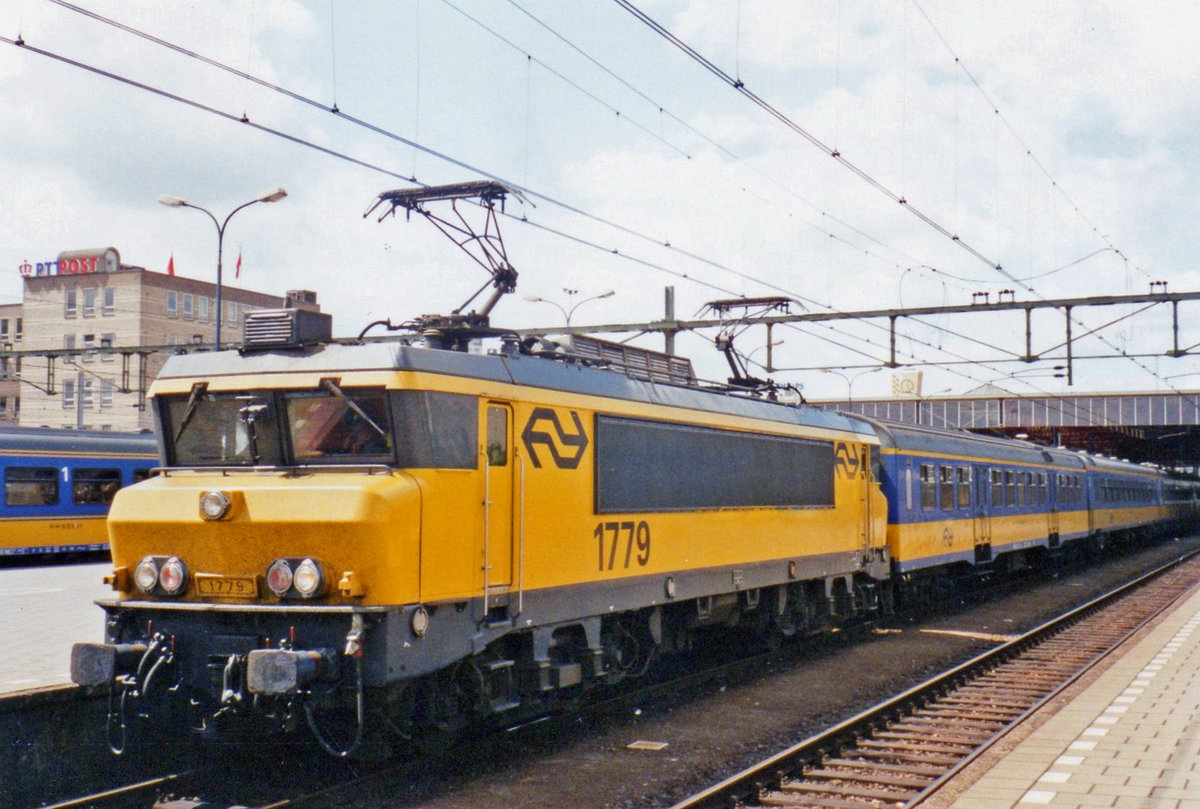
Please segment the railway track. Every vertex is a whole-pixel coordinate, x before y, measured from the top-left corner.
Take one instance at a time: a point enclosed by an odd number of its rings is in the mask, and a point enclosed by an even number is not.
[[[1128,637],[1171,606],[1200,580],[1200,555],[1193,553],[1131,582],[907,692],[768,759],[676,805],[672,809],[728,809],[732,807],[793,807],[797,809],[863,809],[885,805],[894,809],[916,806],[997,740],[1124,642]]]
[[[48,806],[42,809],[105,809],[112,807],[119,809],[130,806],[150,806],[158,794],[183,787],[195,772],[185,772],[168,774],[105,790],[77,797]]]

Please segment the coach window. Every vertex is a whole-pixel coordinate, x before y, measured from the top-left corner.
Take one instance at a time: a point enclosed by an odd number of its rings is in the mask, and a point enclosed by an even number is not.
[[[75,468],[72,478],[72,493],[73,503],[77,505],[106,505],[111,503],[116,491],[120,488],[121,480],[119,469],[105,469]]]
[[[10,467],[5,470],[5,503],[9,506],[41,506],[57,504],[59,498],[58,483],[58,469],[51,467]]]
[[[995,469],[990,469],[990,475],[991,505],[994,507],[1001,507],[1004,503],[1003,474],[1001,470]]]
[[[941,465],[939,469],[940,507],[943,510],[952,510],[955,506],[955,490],[954,467],[947,465]]]
[[[969,508],[970,504],[971,472],[970,467],[963,466],[957,468],[958,487],[957,500],[957,504],[959,508]]]

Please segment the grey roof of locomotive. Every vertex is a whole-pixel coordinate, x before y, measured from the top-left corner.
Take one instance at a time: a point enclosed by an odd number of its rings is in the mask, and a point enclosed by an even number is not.
[[[270,351],[239,353],[235,351],[205,352],[171,356],[159,375],[159,379],[201,379],[243,374],[258,375],[301,373],[337,374],[358,371],[406,371],[423,372],[527,386],[535,388],[675,407],[797,425],[875,435],[874,429],[863,420],[812,407],[788,405],[696,386],[654,382],[568,359],[525,355],[477,354],[419,347],[396,342],[371,342],[363,344],[328,343]]]

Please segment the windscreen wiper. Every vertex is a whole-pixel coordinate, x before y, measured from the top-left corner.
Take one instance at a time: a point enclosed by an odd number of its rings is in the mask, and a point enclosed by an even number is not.
[[[359,417],[364,421],[385,440],[389,438],[388,433],[379,425],[350,397],[331,379],[321,379],[320,386],[339,398]]]
[[[186,408],[174,437],[173,443],[177,443],[193,417],[194,416],[199,404],[205,395],[207,390],[207,382],[198,382],[193,384]]]

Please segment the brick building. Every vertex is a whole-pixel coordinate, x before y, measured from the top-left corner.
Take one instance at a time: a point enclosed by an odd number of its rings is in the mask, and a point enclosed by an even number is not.
[[[63,252],[56,261],[20,268],[25,277],[23,303],[0,306],[0,343],[4,349],[23,352],[10,363],[0,359],[0,419],[24,425],[126,431],[152,428],[152,418],[144,407],[141,386],[153,380],[174,345],[213,345],[216,319],[216,284],[123,265],[115,248]],[[242,320],[249,310],[287,306],[319,310],[314,292],[296,291],[280,296],[222,285],[222,344],[240,344]],[[120,352],[133,347],[159,347],[157,351]]]

